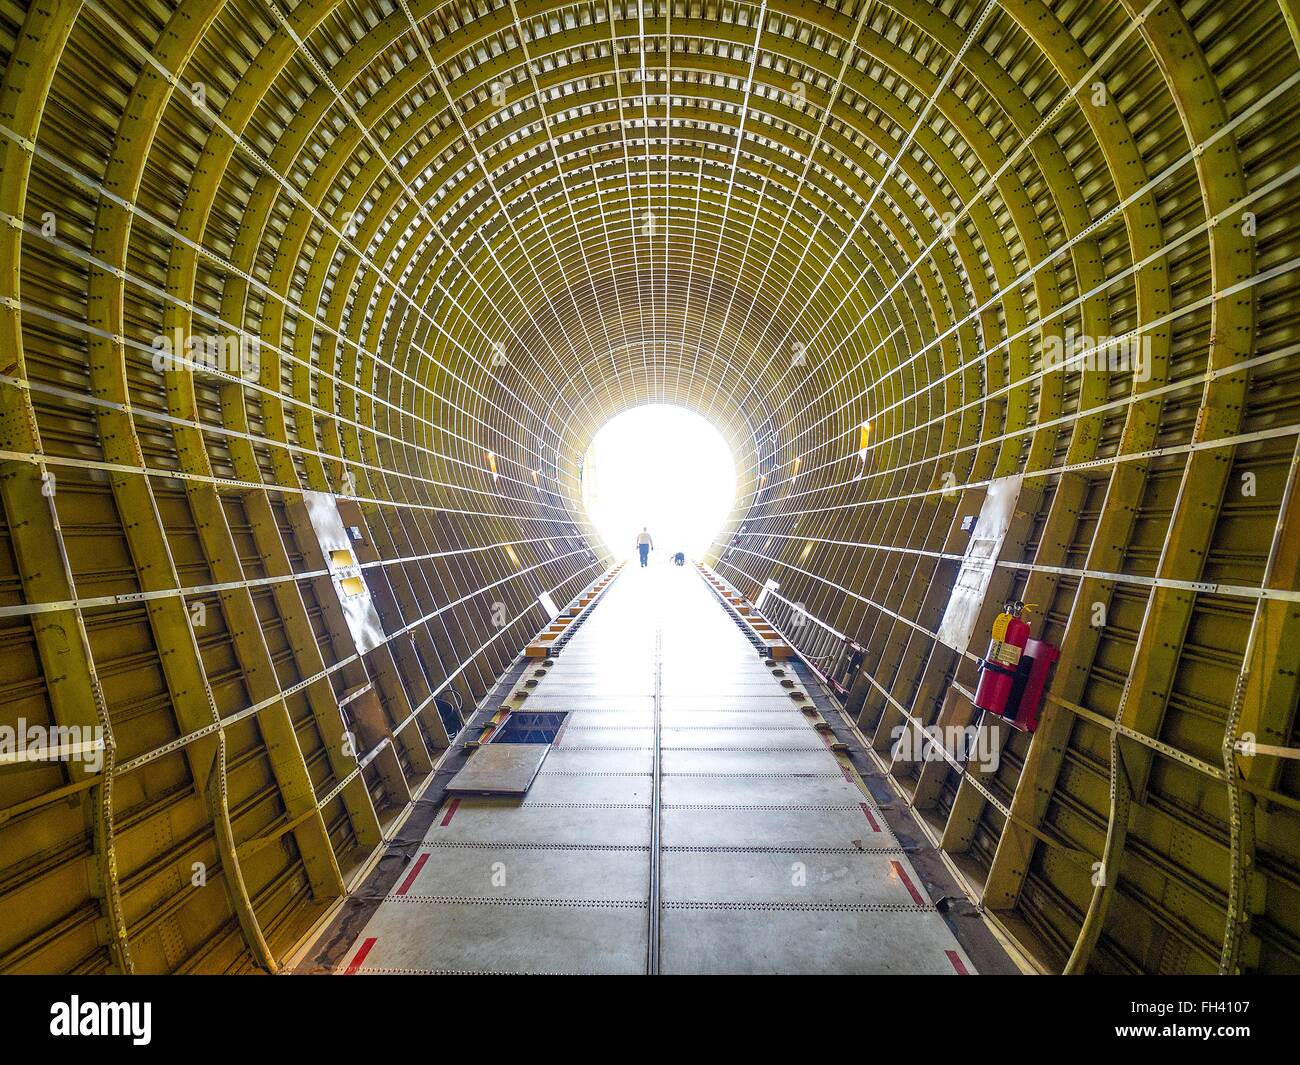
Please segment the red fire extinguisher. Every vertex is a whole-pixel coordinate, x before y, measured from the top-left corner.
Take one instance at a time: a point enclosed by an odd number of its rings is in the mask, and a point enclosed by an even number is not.
[[[1002,715],[1009,709],[1014,716],[1016,708],[1008,706],[1022,656],[1029,638],[1030,627],[1020,616],[1026,606],[1020,601],[1008,601],[994,622],[989,647],[979,666],[980,677],[974,701],[976,707]]]

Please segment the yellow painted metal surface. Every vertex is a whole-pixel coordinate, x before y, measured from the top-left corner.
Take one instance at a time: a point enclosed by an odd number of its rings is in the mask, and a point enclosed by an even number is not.
[[[711,417],[732,445],[741,477],[739,501],[707,560],[738,594],[754,599],[769,579],[814,622],[788,634],[797,649],[834,632],[866,648],[847,709],[979,896],[1045,971],[1166,972],[1300,971],[1300,780],[1296,780],[1297,440],[1300,435],[1300,307],[1297,302],[1299,18],[1294,0],[1048,4],[1035,0],[701,3],[262,0],[53,0],[9,5],[0,26],[0,727],[88,729],[104,762],[0,764],[0,971],[232,972],[274,969],[369,858],[449,746],[448,708],[475,703],[550,620],[537,596],[570,603],[606,570],[581,507],[580,458],[603,421],[638,402],[678,402]],[[1032,737],[980,716],[968,699],[989,629],[1007,597],[1039,604],[1033,634],[1062,648],[1041,727]],[[1006,477],[1021,487],[958,638],[942,626],[980,508]],[[890,758],[897,729],[968,725],[1001,753],[988,772]],[[325,539],[311,519],[314,499],[338,515]]]

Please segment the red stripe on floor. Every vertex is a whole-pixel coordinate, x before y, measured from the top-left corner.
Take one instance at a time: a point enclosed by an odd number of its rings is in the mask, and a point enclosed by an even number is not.
[[[967,969],[960,956],[955,950],[944,950],[947,957],[958,975],[970,975],[969,970]]]
[[[881,830],[874,816],[868,803],[862,802],[859,804],[871,827],[874,832],[880,832]]]
[[[460,804],[460,798],[453,798],[448,806],[445,814],[440,824],[444,828],[449,824]]]
[[[398,889],[396,894],[400,896],[406,894],[411,887],[429,858],[429,854],[425,853],[420,855],[412,867],[410,871]]]
[[[376,942],[376,937],[371,937],[364,940],[360,948],[345,971],[344,975],[351,975],[355,974]]]
[[[916,904],[920,906],[927,906],[928,902],[919,891],[913,883],[900,862],[891,859],[890,863],[893,868],[896,875],[907,889]]]

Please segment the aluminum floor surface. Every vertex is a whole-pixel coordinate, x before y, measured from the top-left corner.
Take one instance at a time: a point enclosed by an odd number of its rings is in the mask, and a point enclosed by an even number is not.
[[[609,589],[526,699],[526,709],[568,711],[564,727],[525,799],[448,798],[412,863],[348,951],[347,973],[973,973],[976,969],[932,904],[904,852],[855,776],[845,770],[694,568],[628,566]]]

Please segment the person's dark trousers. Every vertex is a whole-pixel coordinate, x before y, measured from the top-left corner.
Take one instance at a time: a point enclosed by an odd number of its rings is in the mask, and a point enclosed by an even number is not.
[[[649,545],[641,544],[638,547],[640,558],[640,563],[641,567],[646,567],[647,565],[649,550],[650,550]]]

